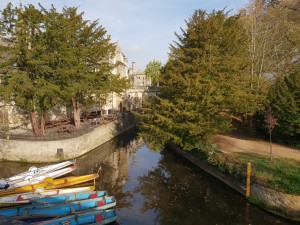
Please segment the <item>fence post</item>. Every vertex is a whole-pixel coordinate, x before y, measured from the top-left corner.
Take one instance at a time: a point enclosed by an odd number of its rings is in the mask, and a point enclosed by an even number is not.
[[[251,178],[251,163],[248,163],[247,166],[247,172],[246,187],[246,197],[247,199],[250,195],[251,185],[250,176]]]

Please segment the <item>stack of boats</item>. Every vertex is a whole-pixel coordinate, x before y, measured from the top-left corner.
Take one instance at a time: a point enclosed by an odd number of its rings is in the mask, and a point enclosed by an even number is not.
[[[65,176],[76,169],[76,160],[69,160],[61,163],[38,168],[33,166],[27,171],[9,178],[0,180],[0,216],[10,217],[16,219],[21,220],[27,223],[37,225],[59,225],[64,224],[73,225],[82,224],[98,225],[107,224],[116,221],[117,217],[114,207],[116,205],[116,201],[114,197],[108,195],[106,191],[95,191],[95,179],[99,176],[98,173],[79,176]],[[58,178],[63,176],[65,178]]]

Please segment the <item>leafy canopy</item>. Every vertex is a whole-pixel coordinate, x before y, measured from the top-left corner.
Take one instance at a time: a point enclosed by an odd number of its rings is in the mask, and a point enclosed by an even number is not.
[[[178,41],[170,47],[171,51],[169,60],[162,70],[162,75],[160,81],[160,95],[149,101],[140,116],[141,120],[141,135],[147,139],[151,147],[158,149],[163,148],[165,143],[172,142],[182,147],[186,150],[191,150],[196,148],[201,149],[218,133],[222,133],[230,129],[230,124],[229,111],[239,102],[235,97],[237,92],[242,92],[241,71],[244,66],[243,56],[244,54],[242,45],[244,38],[240,31],[240,24],[237,16],[229,16],[222,11],[214,11],[209,14],[201,10],[196,10],[193,15],[186,23],[187,29],[185,30],[181,29],[182,35],[176,34]]]

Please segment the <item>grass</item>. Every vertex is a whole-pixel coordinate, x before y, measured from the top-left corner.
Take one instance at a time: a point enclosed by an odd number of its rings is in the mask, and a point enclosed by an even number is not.
[[[251,177],[252,182],[265,187],[278,191],[290,194],[300,195],[300,162],[293,159],[283,158],[275,158],[275,156],[271,162],[268,157],[255,154],[243,153],[236,153],[226,154],[216,151],[212,155],[207,156],[207,161],[211,164],[218,167],[222,171],[234,177],[244,183],[246,179],[246,171],[247,163],[250,162],[252,166],[252,170]]]
[[[228,174],[240,181],[240,182],[245,183],[246,179],[246,175],[247,163],[251,163],[252,167],[251,182],[263,187],[269,188],[273,190],[278,191],[289,194],[300,195],[300,162],[296,160],[288,158],[278,157],[273,157],[272,162],[269,157],[251,153],[234,153],[226,154],[219,151],[214,146],[210,146],[209,148],[203,151],[197,150],[192,151],[191,154],[203,161],[206,161],[210,164],[218,168],[219,170]]]
[[[284,158],[274,158],[270,161],[269,157],[253,154],[236,153],[229,155],[233,158],[239,160],[239,162],[246,165],[249,161],[252,165],[252,180],[256,183],[275,190],[287,193],[292,194],[300,195],[300,162],[292,159]]]

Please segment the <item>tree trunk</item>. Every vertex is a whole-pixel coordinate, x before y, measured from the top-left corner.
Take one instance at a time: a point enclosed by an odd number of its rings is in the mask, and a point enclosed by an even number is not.
[[[80,125],[80,105],[78,101],[77,102],[76,98],[72,98],[73,111],[74,123],[75,128],[78,129]]]
[[[272,144],[271,131],[270,134],[270,160],[271,162],[273,158],[272,153]]]
[[[38,112],[34,111],[33,110],[30,114],[30,116],[33,132],[36,136],[40,136],[39,137],[44,135],[45,120],[44,115],[45,114],[41,114],[41,117],[39,121],[39,119]]]

